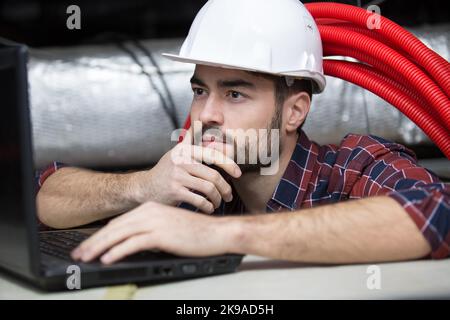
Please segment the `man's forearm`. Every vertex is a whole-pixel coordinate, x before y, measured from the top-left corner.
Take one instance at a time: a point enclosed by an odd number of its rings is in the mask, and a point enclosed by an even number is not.
[[[252,254],[280,259],[303,262],[326,263],[358,263],[392,261],[422,258],[431,252],[430,246],[417,227],[401,206],[391,198],[383,196],[368,198],[285,213],[277,213],[251,216],[247,217],[227,218],[235,227],[235,232],[230,243],[230,251],[246,254]]]
[[[134,176],[139,173],[117,174],[102,173],[76,168],[62,168],[50,176],[44,183],[37,196],[37,202],[38,216],[43,223],[54,228],[68,228],[87,224],[102,219],[114,216],[118,214],[131,209],[139,204],[134,198],[133,189],[132,187]]]

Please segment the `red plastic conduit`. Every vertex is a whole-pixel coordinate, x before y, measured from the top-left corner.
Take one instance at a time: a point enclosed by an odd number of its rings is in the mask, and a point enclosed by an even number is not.
[[[415,101],[420,107],[424,112],[427,112],[426,103],[421,96],[416,94],[416,91],[408,87],[403,84],[396,81],[377,70],[370,66],[362,63],[358,63],[358,67],[366,72],[371,74],[383,80],[396,88],[401,91]],[[323,61],[343,61],[341,60],[337,60],[327,59]],[[335,52],[332,47],[329,52]],[[434,118],[435,121],[439,122],[438,119]],[[445,127],[442,124],[440,125]]]
[[[446,127],[445,122],[440,118],[438,114],[428,103],[417,91],[406,83],[404,83],[404,78],[397,72],[389,68],[381,70],[372,67],[369,69],[374,72],[376,71],[378,75],[383,75],[383,80],[389,80],[393,83],[396,83],[397,87],[412,98],[433,116],[436,120],[440,122],[442,126]],[[375,62],[376,64],[376,59],[370,57],[358,51],[353,49],[349,49],[333,45],[324,45],[324,56],[346,56],[355,58],[361,61],[363,59],[367,61],[363,61],[371,65]]]
[[[323,43],[333,43],[342,46],[353,48],[358,48],[361,52],[378,60],[374,66],[382,68],[389,67],[403,75],[410,85],[415,88],[418,92],[422,94],[432,107],[443,119],[450,129],[450,101],[437,85],[421,70],[413,63],[394,50],[383,44],[369,37],[359,33],[343,29],[338,27],[319,25],[321,35]]]
[[[328,75],[340,78],[365,88],[384,99],[388,102],[394,105],[420,127],[437,145],[444,153],[447,158],[450,158],[450,143],[448,131],[444,128],[428,114],[413,100],[396,87],[370,73],[357,63],[343,61],[329,60],[324,60],[324,70]]]
[[[450,65],[446,60],[427,47],[418,39],[412,34],[394,22],[382,16],[378,16],[380,20],[380,29],[373,29],[373,31],[381,34],[391,42],[402,48],[404,52],[408,52],[416,61],[426,69],[443,90],[448,97],[450,97]],[[363,28],[367,28],[367,23],[373,17],[373,13],[359,7],[337,3],[311,3],[305,5],[315,19],[320,19],[324,18],[349,21]]]

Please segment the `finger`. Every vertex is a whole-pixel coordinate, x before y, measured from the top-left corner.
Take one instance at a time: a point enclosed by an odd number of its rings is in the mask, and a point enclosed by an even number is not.
[[[191,175],[199,178],[205,180],[212,182],[215,185],[221,196],[226,202],[231,202],[233,197],[232,194],[232,188],[230,185],[217,170],[215,170],[201,163],[195,164],[189,164],[184,166],[185,170]]]
[[[103,231],[93,235],[87,243],[82,243],[78,249],[74,252],[73,256],[84,262],[88,262],[93,260],[109,248],[126,239],[134,233],[127,229],[120,229],[114,230],[117,228],[111,229],[108,228],[108,231]]]
[[[101,257],[101,262],[105,264],[111,264],[116,262],[128,256],[138,252],[155,248],[155,246],[152,242],[152,238],[150,234],[146,233],[137,235],[131,237],[111,248],[108,252]]]
[[[222,198],[219,192],[216,187],[212,182],[205,180],[186,174],[186,176],[182,178],[182,184],[189,189],[193,190],[198,191],[207,197],[214,204],[214,208],[218,208],[222,202]]]
[[[84,242],[74,251],[73,255],[74,259],[79,259],[85,262],[91,261],[108,249],[118,243],[135,234],[145,231],[144,224],[138,223],[131,221],[132,222],[122,223],[112,227],[108,226],[101,229]]]
[[[233,160],[217,150],[210,148],[192,145],[192,157],[196,160],[201,162],[205,162],[209,164],[213,164],[221,168],[230,175],[235,178],[239,178],[242,173],[239,167]]]
[[[188,203],[199,209],[201,211],[208,214],[212,214],[214,211],[214,205],[204,197],[193,192],[188,190],[187,188],[184,188],[180,190],[180,200],[184,202]]]

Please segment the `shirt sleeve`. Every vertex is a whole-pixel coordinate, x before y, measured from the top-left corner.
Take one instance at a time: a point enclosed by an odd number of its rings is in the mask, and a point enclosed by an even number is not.
[[[450,184],[441,182],[437,176],[431,171],[418,165],[414,152],[399,144],[387,141],[381,138],[373,136],[366,136],[366,141],[359,141],[365,149],[371,152],[360,152],[360,156],[355,158],[356,162],[360,167],[361,174],[353,185],[350,194],[351,198],[363,197],[379,195],[387,195],[399,203],[414,222],[432,248],[431,257],[437,259],[449,257],[450,251]]]
[[[49,165],[41,170],[37,170],[35,173],[35,190],[36,196],[45,181],[45,180],[58,170],[66,166],[65,164],[57,162],[53,162],[53,163]],[[39,231],[46,231],[53,230],[53,229],[47,226],[38,219],[37,218],[38,226]]]
[[[36,194],[37,194],[45,181],[45,180],[58,170],[62,168],[68,166],[64,164],[59,162],[53,162],[53,163],[49,165],[41,170],[36,171],[35,174]]]

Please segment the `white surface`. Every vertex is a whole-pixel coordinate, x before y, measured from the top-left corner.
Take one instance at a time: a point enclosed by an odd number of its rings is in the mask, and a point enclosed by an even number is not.
[[[378,264],[381,272],[381,290],[368,290],[367,285],[367,280],[370,275],[366,272],[368,265],[329,266],[305,265],[272,260],[251,256],[246,256],[237,273],[171,283],[145,286],[138,289],[134,295],[134,299],[366,299],[427,298],[450,298],[450,259],[437,261],[427,260],[409,262]],[[71,292],[47,293],[37,290],[23,282],[12,278],[1,272],[0,277],[0,299],[105,299],[109,288],[97,288]]]

